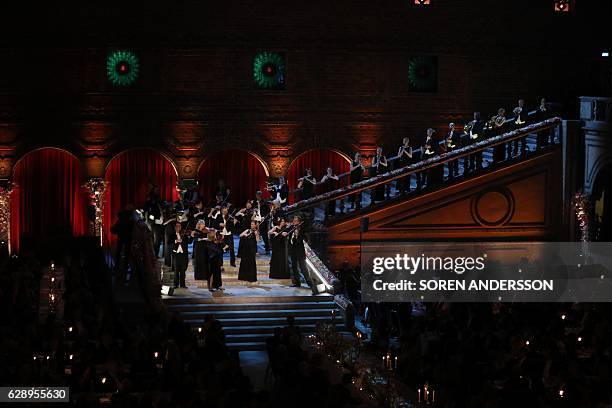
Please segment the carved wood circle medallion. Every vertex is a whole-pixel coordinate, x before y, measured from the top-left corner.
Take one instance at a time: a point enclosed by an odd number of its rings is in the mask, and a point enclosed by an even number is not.
[[[488,189],[475,196],[472,202],[472,216],[477,223],[484,226],[498,226],[507,223],[511,218],[515,208],[515,202],[511,191],[504,187],[499,187],[492,189]]]

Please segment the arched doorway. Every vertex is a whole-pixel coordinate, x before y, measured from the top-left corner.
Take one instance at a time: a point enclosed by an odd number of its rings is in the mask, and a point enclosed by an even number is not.
[[[115,237],[111,234],[110,229],[117,219],[117,214],[127,206],[131,205],[135,208],[142,208],[152,185],[159,185],[161,200],[174,201],[179,197],[176,189],[177,179],[177,172],[172,162],[162,154],[154,150],[144,148],[142,149],[134,149],[123,152],[112,158],[106,169],[105,180],[108,184],[105,195],[104,218],[104,238],[105,242],[115,243]]]
[[[313,175],[319,182],[325,173],[327,167],[331,167],[336,175],[348,172],[350,168],[350,159],[344,154],[338,151],[329,149],[314,149],[301,154],[292,161],[287,172],[287,180],[291,192],[297,188],[299,178],[303,177],[306,168],[312,169]],[[348,177],[340,180],[338,187],[344,186],[348,181]],[[290,200],[292,203],[300,197],[293,197],[296,195],[291,193]],[[319,188],[314,191],[319,192]]]
[[[198,172],[198,176],[200,191],[205,202],[212,203],[220,179],[224,180],[231,192],[228,201],[241,209],[247,199],[254,199],[256,191],[259,190],[266,192],[265,187],[269,172],[265,164],[259,157],[252,153],[241,150],[229,150],[210,154],[202,163]]]
[[[85,235],[88,230],[87,203],[87,195],[82,186],[83,181],[80,162],[74,155],[62,149],[47,147],[29,152],[16,163],[13,174],[14,189],[11,196],[11,248],[13,253],[19,252],[20,248],[34,247],[43,242],[60,238]]]

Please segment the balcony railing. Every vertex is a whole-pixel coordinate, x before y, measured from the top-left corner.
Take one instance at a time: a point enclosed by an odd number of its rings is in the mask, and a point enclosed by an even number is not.
[[[335,206],[334,215],[344,210],[344,198],[356,195],[360,195],[383,185],[385,186],[385,198],[393,196],[392,189],[398,194],[403,193],[392,186],[392,182],[408,177],[413,174],[417,175],[415,190],[436,185],[475,173],[468,169],[467,163],[471,157],[479,156],[475,163],[482,158],[486,161],[484,169],[519,159],[526,155],[538,152],[560,143],[560,127],[563,119],[554,117],[494,136],[486,138],[479,142],[422,160],[410,165],[396,169],[344,187],[318,195],[306,200],[299,201],[284,208],[286,213],[293,213],[311,208],[335,200],[340,200],[340,205]],[[462,160],[463,162],[459,169],[459,174],[455,175],[450,163]],[[370,194],[370,204],[374,203],[373,194]],[[362,197],[357,198],[361,204]],[[360,208],[359,203],[354,206]],[[437,174],[431,174],[437,170]]]

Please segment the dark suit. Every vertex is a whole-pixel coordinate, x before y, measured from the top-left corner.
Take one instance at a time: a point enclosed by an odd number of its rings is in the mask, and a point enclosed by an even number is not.
[[[188,246],[192,239],[189,235],[181,233],[180,236],[181,242],[177,242],[178,238],[175,231],[175,233],[171,235],[168,244],[172,244],[172,253],[175,273],[174,274],[174,286],[176,287],[180,286],[185,287],[185,273],[188,266]]]
[[[233,236],[234,228],[234,223],[232,218],[228,215],[224,217],[223,214],[219,214],[216,218],[214,228],[223,231],[221,224],[225,223],[225,228],[230,235],[223,235],[223,240],[224,244],[228,246],[228,250],[230,255],[230,265],[235,267],[235,249]]]
[[[483,140],[485,136],[485,129],[484,131],[485,122],[482,120],[475,120],[471,131],[472,136],[477,135],[477,137],[473,139],[468,135],[469,144],[475,144]],[[482,168],[482,151],[469,155],[469,170],[477,170]]]
[[[300,271],[308,286],[312,289],[313,293],[316,293],[316,289],[312,281],[305,261],[306,257],[304,242],[304,235],[301,226],[289,234],[288,239],[289,244],[288,249],[291,262],[291,275],[293,286],[301,286],[300,275]]]
[[[259,209],[259,213],[262,218],[264,216],[265,220],[259,224],[259,232],[264,244],[265,251],[268,252],[270,251],[270,246],[268,234],[269,218],[270,217],[266,218],[270,212],[270,208],[268,204],[263,200],[254,200],[254,207]]]
[[[453,131],[447,134],[445,141],[445,147],[447,152],[449,153],[456,149],[458,149],[460,145],[460,136],[457,131]],[[448,178],[451,179],[458,175],[458,163],[459,165],[458,158],[447,163],[448,169]],[[449,147],[449,140],[451,145],[454,145],[454,147]]]

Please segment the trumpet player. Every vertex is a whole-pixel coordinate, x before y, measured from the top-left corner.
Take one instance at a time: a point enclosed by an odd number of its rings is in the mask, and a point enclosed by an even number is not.
[[[513,111],[514,118],[514,125],[517,129],[521,127],[527,123],[527,118],[528,112],[525,106],[523,99],[519,99],[516,106]],[[511,142],[511,152],[512,156],[516,156],[519,151],[519,144],[521,154],[525,154],[527,147],[525,138],[516,139]]]
[[[446,136],[445,141],[445,149],[448,154],[457,148],[459,143],[459,134],[455,130],[455,125],[452,121],[449,125],[449,130]],[[451,160],[447,163],[448,169],[448,178],[452,179],[458,175],[458,159]]]
[[[485,127],[485,122],[481,120],[481,116],[480,112],[474,112],[472,121],[468,123],[464,129],[468,136],[467,141],[468,144],[475,144],[479,142],[484,139]],[[477,152],[469,155],[469,162],[466,167],[464,161],[464,168],[467,168],[468,171],[476,171],[482,167],[482,152]]]

